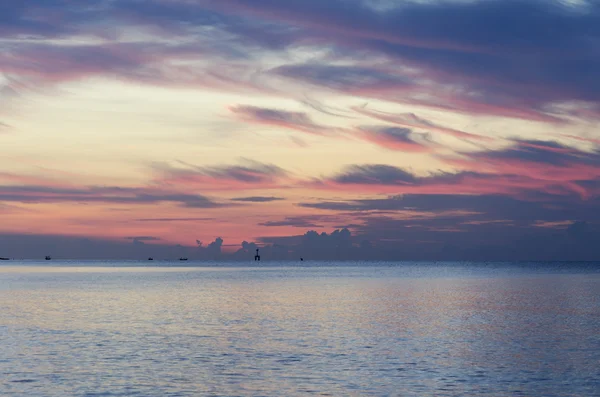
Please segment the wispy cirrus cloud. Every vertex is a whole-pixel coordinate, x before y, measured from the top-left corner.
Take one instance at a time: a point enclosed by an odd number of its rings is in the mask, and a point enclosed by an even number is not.
[[[179,77],[183,83],[197,68],[175,67],[176,60],[241,59],[249,66],[264,53],[288,51],[298,46],[332,49],[328,56],[309,63],[281,65],[268,72],[300,82],[309,81],[343,93],[402,101],[400,93],[409,88],[412,93],[405,101],[453,110],[552,121],[553,104],[571,101],[600,103],[600,88],[593,72],[600,63],[594,43],[600,36],[600,8],[594,1],[568,6],[564,2],[539,0],[456,2],[422,2],[391,4],[383,11],[366,1],[331,0],[326,10],[315,0],[295,0],[277,4],[270,1],[237,0],[185,2],[146,1],[142,6],[134,0],[119,0],[94,4],[35,0],[25,6],[14,3],[2,5],[2,36],[14,39],[29,34],[46,42],[1,43],[4,55],[0,62],[3,69],[9,68],[16,75],[33,73],[52,80],[69,79],[91,74],[125,77],[133,75],[158,84]],[[100,27],[109,24],[115,27],[115,32],[137,30],[157,39],[127,43],[121,34],[105,35]],[[204,63],[203,71],[195,80],[209,77],[219,70]],[[90,44],[65,46],[65,42],[84,37],[95,39]],[[47,59],[48,70],[35,69],[42,59]],[[239,88],[251,83],[249,79],[238,79]],[[235,73],[227,76],[235,87]],[[385,62],[364,62],[367,57]],[[539,72],[539,64],[544,64],[544,73]],[[254,72],[261,68],[257,62]]]
[[[282,220],[270,221],[259,223],[259,226],[274,227],[280,227],[289,226],[299,228],[321,228],[324,226],[319,223],[323,221],[324,216],[296,216],[294,217],[287,217]]]
[[[293,112],[284,110],[244,105],[230,107],[230,111],[244,121],[254,123],[285,128],[316,135],[327,136],[335,135],[340,130],[333,127],[329,127],[317,124],[310,117],[307,113],[301,112]]]
[[[225,206],[226,204],[219,203],[201,195],[184,193],[163,189],[144,187],[119,187],[105,186],[73,187],[69,188],[61,187],[26,185],[5,185],[0,187],[0,202],[36,203],[102,203],[125,204],[155,204],[163,202],[168,202],[190,208],[216,208]]]
[[[278,4],[268,1],[226,0],[214,6],[224,12],[253,14],[257,17],[306,28],[319,33],[332,44],[345,49],[383,55],[418,69],[431,81],[443,86],[459,88],[451,98],[449,107],[458,110],[544,120],[553,120],[547,116],[549,103],[573,100],[597,102],[600,97],[600,88],[590,72],[600,61],[598,55],[593,49],[593,43],[600,35],[600,7],[594,2],[568,6],[561,2],[544,2],[536,0],[462,2],[421,2],[392,5],[383,12],[362,1],[348,2],[337,0],[328,3],[327,9],[323,9],[317,1],[294,1]],[[545,66],[545,72],[540,74],[537,66],[542,62]]]
[[[596,145],[600,145],[600,138],[589,137],[573,135],[569,134],[565,134],[564,137],[583,142],[591,143]]]
[[[522,189],[538,188],[548,186],[547,182],[537,181],[533,179],[516,175],[507,175],[467,171],[454,173],[448,172],[440,172],[422,176],[418,176],[408,171],[398,167],[381,164],[351,165],[329,178],[322,179],[316,182],[315,187],[326,190],[352,192],[364,194],[403,194],[407,193],[440,194],[450,193],[459,194],[518,194]]]
[[[468,139],[482,141],[490,141],[491,138],[451,128],[441,126],[420,117],[412,113],[402,114],[394,114],[367,109],[366,107],[353,107],[353,110],[361,114],[383,121],[406,127],[424,129],[428,131],[446,134],[461,139]]]
[[[198,166],[179,161],[177,167],[166,163],[154,164],[153,170],[156,175],[155,183],[161,185],[170,185],[191,188],[201,188],[208,191],[213,190],[246,190],[275,188],[283,186],[290,180],[290,175],[286,170],[273,164],[267,164],[247,159],[242,159],[241,164],[235,165]]]
[[[306,112],[293,112],[277,109],[249,106],[237,106],[229,109],[244,121],[254,123],[280,127],[316,135],[331,137],[344,138],[352,136],[390,150],[410,152],[430,152],[433,145],[426,134],[415,132],[407,128],[376,126],[363,126],[344,128],[327,126],[315,123]]]
[[[285,200],[285,199],[281,197],[265,196],[249,196],[247,197],[239,197],[231,199],[233,201],[239,202],[258,203],[265,203],[277,201],[281,201]]]
[[[175,222],[197,222],[212,221],[216,221],[216,218],[198,217],[178,217],[174,218],[143,218],[135,219],[136,222],[168,222],[166,223]]]
[[[410,152],[423,153],[432,151],[432,144],[427,134],[420,133],[416,133],[407,128],[391,127],[380,127],[367,127],[359,128],[357,132],[358,137],[384,148],[391,150]]]
[[[269,71],[270,73],[291,78],[320,87],[325,87],[348,94],[362,96],[380,95],[386,92],[390,92],[397,95],[404,91],[414,90],[416,87],[408,76],[395,74],[377,69],[358,66],[341,66],[322,64],[296,64],[281,66]]]
[[[600,7],[594,2],[567,5],[563,2],[537,0],[454,2],[420,2],[389,4],[384,11],[367,1],[331,0],[325,10],[317,0],[293,0],[286,2],[236,0],[184,2],[147,1],[121,0],[91,4],[75,3],[62,0],[32,0],[25,6],[15,3],[2,5],[2,37],[10,39],[1,43],[0,67],[21,78],[35,78],[39,81],[57,82],[94,76],[117,77],[161,85],[172,83],[236,90],[270,90],[269,76],[285,77],[300,84],[310,82],[340,93],[429,106],[454,111],[555,122],[561,120],[556,104],[578,101],[584,104],[600,104],[600,87],[593,70],[599,69],[600,59],[594,44],[600,36]],[[299,48],[330,50],[323,56],[315,56],[311,62],[279,65],[262,73],[260,58],[267,54],[283,54]],[[222,67],[225,59],[242,62],[244,67],[229,71]],[[144,39],[130,40],[125,32],[142,31]],[[102,26],[113,25],[115,33],[108,35]],[[266,80],[258,83],[253,77],[262,74]],[[539,64],[544,64],[544,72],[540,74]],[[36,40],[24,40],[28,35]]]

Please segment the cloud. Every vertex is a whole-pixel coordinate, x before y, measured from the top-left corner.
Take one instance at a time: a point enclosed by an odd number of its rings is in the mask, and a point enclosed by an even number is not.
[[[283,220],[277,221],[268,221],[263,223],[259,223],[260,226],[273,227],[277,227],[288,226],[300,228],[319,228],[323,227],[323,226],[313,222],[311,218],[301,217],[288,217]]]
[[[582,137],[574,135],[567,134],[563,135],[568,138],[573,139],[579,141],[591,143],[596,145],[600,145],[600,138],[586,137]]]
[[[389,185],[414,184],[418,179],[413,174],[396,167],[385,165],[355,165],[348,167],[346,171],[334,176],[330,181],[340,184]]]
[[[462,160],[450,160],[449,163],[467,170],[475,170],[496,175],[509,175],[531,180],[532,184],[531,189],[539,189],[546,191],[556,185],[565,189],[576,192],[584,197],[599,193],[585,188],[585,184],[600,178],[600,151],[584,151],[555,142],[524,140],[514,139],[512,145],[503,149],[478,152],[469,154]]]
[[[389,122],[395,124],[405,127],[425,129],[431,132],[436,132],[449,135],[459,139],[468,139],[482,141],[489,141],[491,138],[446,127],[440,126],[428,120],[419,117],[413,113],[401,114],[394,114],[371,110],[367,110],[365,106],[361,107],[353,107],[352,109],[358,113],[383,121]]]
[[[133,237],[125,237],[126,240],[130,240],[134,242],[134,243],[159,241],[162,239],[161,238],[150,236],[137,236]]]
[[[245,121],[254,123],[281,127],[315,135],[338,137],[353,135],[359,138],[390,150],[394,150],[410,152],[425,152],[430,151],[425,134],[415,133],[408,129],[379,126],[361,127],[353,129],[324,126],[313,122],[309,115],[303,112],[293,112],[275,109],[250,106],[237,106],[229,109]]]
[[[406,128],[390,127],[363,127],[358,129],[358,136],[367,141],[389,150],[408,152],[428,152],[432,150],[427,134],[416,133],[411,130]]]
[[[154,236],[141,236],[141,241],[136,238],[113,240],[67,236],[0,234],[0,252],[11,258],[42,258],[48,254],[61,259],[145,259],[149,257],[174,260],[183,256],[198,260],[250,260],[258,246],[264,261],[283,260],[297,260],[301,257],[307,260],[512,260],[593,260],[600,252],[597,244],[592,244],[600,235],[600,227],[596,224],[584,221],[566,222],[555,222],[556,227],[540,227],[541,223],[537,222],[528,228],[523,227],[515,228],[505,222],[483,222],[466,225],[458,233],[451,220],[437,220],[425,219],[421,225],[385,217],[371,217],[358,230],[340,229],[319,233],[311,230],[299,235],[258,238],[260,244],[243,242],[241,249],[232,254],[222,251],[224,240],[218,237],[205,248],[200,242],[195,246],[170,245],[153,240]],[[144,244],[148,237],[153,244]]]
[[[193,253],[197,258],[204,258],[201,253],[195,252],[193,248],[169,244],[153,236],[144,236],[114,239],[110,239],[64,235],[20,234],[12,234],[0,233],[0,252],[8,257],[18,259],[43,259],[47,254],[56,259],[130,259],[145,260],[149,257],[164,259],[175,260],[182,256],[189,256],[194,259]],[[152,242],[146,245],[145,242]]]
[[[21,35],[29,35],[50,38],[72,33],[76,15],[81,16],[94,7],[69,7],[69,2],[64,0],[30,0],[26,2],[6,2],[0,6],[0,35],[6,37],[13,37]]]
[[[316,124],[310,119],[309,115],[303,112],[292,112],[283,110],[266,108],[251,106],[241,106],[235,106],[230,108],[231,111],[245,121],[260,124],[272,126],[282,127],[306,133],[325,136],[335,134],[337,129]]]
[[[280,187],[290,178],[287,171],[273,164],[267,164],[243,158],[240,165],[198,166],[178,161],[178,168],[168,164],[154,164],[154,171],[157,175],[154,183],[186,187],[196,187],[208,190],[231,190],[264,189]]]
[[[298,216],[292,211],[279,219],[261,218],[271,234],[281,231],[272,227],[310,227],[351,224],[353,248],[363,236],[374,243],[402,243],[405,250],[428,241],[465,256],[468,242],[493,256],[503,252],[485,249],[486,244],[509,247],[516,253],[531,254],[543,244],[561,246],[563,239],[586,251],[580,244],[596,234],[600,183],[598,137],[566,135],[567,123],[600,118],[600,51],[600,5],[596,0],[584,2],[513,0],[404,2],[349,0],[311,0],[197,0],[193,1],[123,0],[88,2],[65,0],[4,1],[0,7],[0,100],[11,100],[48,87],[73,87],[75,82],[111,79],[133,84],[269,94],[268,101],[296,100],[309,107],[305,112],[282,107],[261,107],[252,102],[231,107],[231,115],[246,122],[319,136],[359,138],[385,149],[436,156],[444,168],[418,174],[393,164],[357,163],[309,184],[276,165],[245,160],[238,164],[194,165],[180,162],[155,166],[150,184],[136,187],[79,186],[56,180],[0,172],[0,201],[8,203],[78,203],[151,205],[167,203],[184,208],[217,208],[278,200],[266,190],[297,186],[317,195],[326,192],[325,199],[299,205],[334,218]],[[476,119],[505,126],[499,116],[555,123],[550,131],[588,151],[557,142],[521,139],[493,140],[463,129],[445,126],[441,118],[424,117],[420,110],[402,110],[394,113],[347,105],[368,102],[405,109],[422,107],[494,117]],[[476,150],[443,157],[436,138],[451,137],[472,143]],[[338,122],[366,118],[386,125],[349,127],[330,126],[313,116],[314,110]],[[139,222],[201,222],[213,219],[170,216],[138,219]],[[221,200],[204,195],[220,191],[236,192]],[[281,236],[278,242],[302,240],[304,236]],[[332,197],[338,191],[341,197],[360,197],[357,201]],[[289,137],[302,146],[299,133]],[[213,248],[215,256],[221,245],[216,239]],[[520,238],[529,248],[511,239]],[[430,252],[444,251],[436,245]],[[20,117],[17,111],[7,121]],[[258,211],[270,206],[252,206]],[[493,149],[482,147],[488,141]]]
[[[5,123],[1,122],[0,123],[0,134],[7,133],[11,128],[11,126]]]
[[[321,113],[328,115],[343,118],[352,119],[356,117],[352,116],[348,110],[335,107],[329,106],[313,98],[305,97],[299,102],[306,106]]]
[[[575,3],[534,0],[451,2],[442,1],[388,3],[385,11],[366,1],[330,0],[325,9],[318,0],[293,0],[282,2],[267,0],[200,0],[195,2],[148,0],[142,6],[137,0],[120,0],[93,3],[76,3],[65,0],[29,0],[26,6],[17,2],[4,3],[0,11],[0,36],[4,37],[0,67],[19,77],[51,82],[67,81],[93,76],[113,77],[160,85],[174,84],[236,90],[279,91],[271,77],[280,76],[298,82],[297,90],[307,82],[342,93],[435,107],[455,111],[557,122],[563,116],[556,105],[575,102],[593,108],[600,102],[600,86],[594,70],[600,69],[600,55],[596,49],[596,42],[600,36],[600,6],[594,1]],[[316,54],[305,62],[266,68],[261,60],[270,55],[298,54],[302,51]],[[597,113],[573,112],[581,117],[598,117]],[[126,33],[139,32],[134,40]],[[114,27],[108,34],[105,26]]]
[[[214,178],[235,180],[235,181],[247,183],[261,183],[273,180],[274,178],[283,177],[287,175],[286,171],[276,165],[270,164],[266,164],[254,161],[246,161],[246,165],[208,167],[199,168],[206,174]]]
[[[0,68],[7,77],[25,87],[32,86],[37,88],[98,77],[151,85],[255,92],[270,91],[266,85],[253,82],[251,76],[256,74],[246,66],[257,58],[252,55],[285,47],[287,35],[291,41],[297,29],[272,23],[268,24],[221,14],[195,6],[191,7],[173,2],[149,1],[142,6],[135,0],[118,0],[93,4],[78,4],[68,1],[31,0],[26,7],[2,6],[4,32],[0,27],[0,49]],[[30,23],[54,29],[34,29]],[[102,26],[112,26],[109,31]]]
[[[480,173],[472,171],[467,171],[455,173],[439,172],[423,176],[418,176],[401,168],[382,164],[350,165],[339,173],[330,177],[317,181],[313,187],[328,190],[340,190],[359,193],[390,194],[418,193],[439,194],[451,192],[455,194],[486,194],[490,193],[503,194],[514,194],[522,189],[538,188],[546,183],[537,183],[532,179],[515,175],[498,175],[491,173]]]
[[[600,198],[584,200],[576,196],[565,197],[548,201],[522,199],[499,195],[423,194],[406,194],[375,199],[362,199],[342,201],[325,201],[301,204],[301,206],[336,214],[353,213],[355,221],[351,228],[355,237],[353,241],[367,240],[374,243],[378,252],[369,254],[371,258],[382,257],[395,257],[421,259],[442,259],[455,258],[465,260],[524,260],[528,259],[549,260],[584,258],[592,259],[600,251],[589,243],[600,236]]]
[[[541,163],[546,165],[565,166],[572,163],[587,163],[600,165],[600,153],[592,152],[584,152],[575,148],[556,142],[550,141],[533,140],[513,139],[513,145],[507,148],[499,150],[481,152],[470,155],[475,160],[493,160],[510,161],[515,160],[532,163]]]
[[[486,221],[509,220],[516,223],[531,222],[536,220],[555,221],[570,219],[587,219],[591,221],[600,221],[600,215],[593,213],[600,204],[599,200],[583,200],[576,196],[563,197],[558,199],[554,198],[550,201],[522,199],[498,194],[475,195],[451,194],[406,194],[399,196],[392,196],[381,198],[340,201],[324,201],[299,204],[303,207],[339,212],[370,213],[374,211],[386,211],[392,214],[407,212],[431,213],[427,216],[419,215],[420,219],[431,218],[448,217],[455,218],[459,216],[465,217],[465,222],[478,221]],[[406,220],[415,220],[410,215]]]
[[[600,193],[596,181],[600,180],[600,152],[587,152],[555,142],[543,141],[513,140],[510,146],[500,149],[465,153],[459,158],[442,158],[447,164],[459,169],[454,172],[438,171],[418,176],[408,171],[391,165],[377,164],[351,165],[335,175],[315,181],[313,186],[320,189],[339,190],[367,193],[401,194],[405,193],[442,194],[448,193],[461,194],[501,194],[531,198],[540,193],[562,196],[576,194],[583,198],[590,198]]]
[[[304,215],[285,217],[284,219],[259,223],[260,226],[273,227],[280,227],[289,226],[299,228],[323,228],[324,224],[328,224],[342,222],[344,218],[339,216],[324,215]]]
[[[196,217],[180,217],[178,218],[145,218],[135,219],[136,222],[195,222],[212,221],[216,221],[216,218]]]
[[[280,197],[264,196],[252,196],[248,197],[240,197],[231,199],[232,201],[245,202],[264,203],[266,202],[281,201],[286,199]]]
[[[411,90],[415,88],[413,83],[406,76],[398,75],[378,70],[374,68],[369,68],[357,66],[341,66],[322,64],[298,64],[294,65],[286,65],[278,67],[269,72],[309,83],[319,87],[325,87],[333,89],[337,91],[355,95],[368,95],[372,93],[393,92],[397,94],[404,90]]]
[[[230,60],[231,56],[222,48],[207,48],[206,42],[183,43],[163,43],[158,38],[156,42],[106,42],[102,40],[94,44],[60,44],[48,42],[32,43],[26,42],[7,47],[0,55],[0,66],[5,74],[11,77],[12,85],[7,87],[14,93],[24,94],[65,83],[93,78],[116,79],[136,84],[151,85],[161,87],[173,87],[256,93],[271,91],[266,85],[251,81],[251,72],[236,60]],[[18,90],[10,87],[20,85]]]
[[[113,187],[108,186],[74,187],[70,188],[32,185],[26,186],[6,185],[0,187],[0,201],[9,202],[32,203],[105,203],[128,204],[154,204],[164,202],[171,202],[189,208],[216,208],[226,206],[201,195],[172,192],[155,188]]]
[[[533,112],[543,113],[542,107],[548,102],[574,99],[598,101],[600,92],[598,83],[590,72],[600,60],[592,42],[600,36],[600,7],[594,2],[569,7],[560,2],[546,2],[534,0],[459,2],[423,2],[403,3],[390,7],[383,12],[370,7],[364,2],[331,1],[324,10],[317,1],[291,1],[284,4],[268,1],[226,0],[218,4],[222,11],[253,13],[257,16],[308,28],[318,32],[330,42],[374,53],[380,53],[408,63],[425,71],[431,79],[467,87],[481,95],[481,102],[510,107],[505,98],[512,98],[525,105]],[[539,72],[538,64],[544,64],[544,73]]]

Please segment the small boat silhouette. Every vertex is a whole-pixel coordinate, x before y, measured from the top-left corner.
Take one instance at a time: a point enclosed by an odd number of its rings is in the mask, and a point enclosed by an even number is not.
[[[0,256],[0,260],[6,261],[11,259],[8,258],[2,257],[1,257]]]
[[[51,256],[45,256],[45,260],[51,260],[52,259]]]
[[[189,259],[186,257],[182,257],[178,259],[181,261],[186,261]]]
[[[148,260],[151,261],[153,260],[153,257],[149,257]]]

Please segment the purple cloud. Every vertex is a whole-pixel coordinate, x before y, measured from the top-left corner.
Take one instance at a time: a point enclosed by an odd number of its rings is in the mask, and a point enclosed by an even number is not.
[[[105,203],[128,204],[154,204],[162,202],[172,202],[188,208],[216,208],[226,206],[201,195],[173,192],[166,190],[154,188],[143,188],[99,186],[85,187],[66,187],[36,186],[32,185],[24,186],[5,185],[0,187],[0,201],[9,202],[32,203]]]
[[[234,106],[229,109],[243,120],[254,123],[282,127],[311,134],[320,135],[331,135],[336,133],[336,129],[320,125],[313,122],[308,114],[301,112],[294,112],[277,109],[266,108],[251,106]]]
[[[271,202],[276,201],[281,201],[286,199],[280,197],[266,196],[250,196],[248,197],[241,197],[230,199],[233,201],[242,202],[263,203]]]
[[[119,0],[91,4],[64,0],[31,0],[26,2],[5,2],[0,10],[0,36],[11,38],[35,37],[37,41],[6,41],[1,44],[0,68],[11,71],[18,78],[32,78],[53,82],[99,75],[130,79],[156,84],[183,84],[237,90],[269,90],[269,75],[285,76],[301,83],[311,82],[344,93],[353,93],[396,102],[405,102],[464,112],[490,114],[557,122],[563,115],[554,105],[574,101],[588,103],[595,109],[600,102],[600,85],[595,72],[600,66],[600,59],[595,43],[600,37],[600,7],[596,1],[567,6],[564,2],[534,0],[455,2],[414,2],[390,4],[384,12],[367,1],[329,0],[326,7],[318,0],[293,0],[282,2],[267,0],[237,0],[182,2]],[[283,65],[266,72],[265,81],[257,81],[252,78],[261,67],[260,58],[271,53],[285,53],[300,47],[327,50],[309,63]],[[161,39],[126,43],[118,32],[136,30]],[[86,45],[64,44],[74,37],[89,37]],[[226,67],[224,59],[244,63],[244,68]],[[195,67],[175,66],[181,60],[199,62]],[[598,117],[595,113],[579,113],[579,117]],[[106,35],[108,25],[115,33]],[[43,41],[57,38],[63,41]]]

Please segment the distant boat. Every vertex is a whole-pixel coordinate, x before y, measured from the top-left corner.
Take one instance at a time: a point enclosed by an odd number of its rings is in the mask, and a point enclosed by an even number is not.
[[[6,261],[11,259],[8,258],[0,257],[0,260]]]
[[[151,257],[149,257],[148,260],[151,261],[154,259]]]
[[[51,256],[45,256],[45,260],[51,260],[52,259]]]
[[[182,257],[178,259],[181,261],[186,261],[189,259],[186,257]]]

